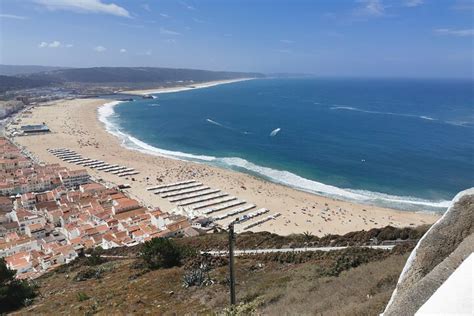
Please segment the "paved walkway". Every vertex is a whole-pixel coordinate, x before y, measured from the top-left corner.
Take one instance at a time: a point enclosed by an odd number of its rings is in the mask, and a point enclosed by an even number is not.
[[[293,248],[266,249],[253,249],[235,250],[234,253],[235,256],[244,255],[249,255],[273,253],[298,252],[303,252],[326,251],[334,251],[341,250],[349,248],[368,248],[373,249],[392,250],[395,245],[376,245],[374,246],[362,246],[356,247],[352,246],[330,247],[315,247]],[[226,251],[201,251],[201,254],[209,254],[215,256],[227,256],[229,251],[225,250]]]
[[[235,256],[244,255],[251,255],[273,253],[301,252],[305,252],[326,251],[324,252],[341,250],[349,248],[365,248],[387,250],[392,250],[395,245],[377,245],[373,246],[351,246],[329,247],[315,247],[293,248],[281,248],[259,249],[251,249],[235,250],[234,253]],[[207,254],[215,256],[228,256],[228,250],[222,251],[201,251],[200,254]],[[122,255],[99,255],[103,258],[120,259],[132,259],[137,257],[124,256]],[[85,254],[86,257],[90,257],[90,254]]]

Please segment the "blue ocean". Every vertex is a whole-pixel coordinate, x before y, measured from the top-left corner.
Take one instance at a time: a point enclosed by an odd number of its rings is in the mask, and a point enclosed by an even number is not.
[[[108,130],[122,138],[126,146],[154,154],[201,162],[249,173],[268,180],[317,194],[408,210],[444,211],[456,193],[474,185],[474,85],[472,80],[356,79],[258,79],[178,92],[157,94],[155,99],[141,99],[107,106],[100,111],[101,118],[106,124]]]

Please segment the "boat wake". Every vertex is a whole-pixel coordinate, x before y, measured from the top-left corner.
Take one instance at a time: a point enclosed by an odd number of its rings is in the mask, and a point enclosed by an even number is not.
[[[227,127],[222,124],[211,119],[207,118],[206,121],[214,125],[226,128],[229,128]]]
[[[206,121],[211,124],[217,126],[233,131],[237,133],[242,133],[240,134],[248,135],[252,133],[248,131],[240,131],[236,129],[213,120],[209,118],[207,118]]]

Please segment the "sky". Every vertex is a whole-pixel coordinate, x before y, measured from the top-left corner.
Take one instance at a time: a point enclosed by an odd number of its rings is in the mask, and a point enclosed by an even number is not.
[[[80,67],[107,66],[147,66],[272,73],[302,73],[326,76],[377,77],[474,78],[474,0],[237,0],[9,0],[0,0],[0,63],[5,64]]]

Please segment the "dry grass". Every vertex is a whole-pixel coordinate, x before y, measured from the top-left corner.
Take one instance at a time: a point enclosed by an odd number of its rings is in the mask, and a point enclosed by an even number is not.
[[[301,315],[376,315],[383,311],[384,306],[388,302],[402,268],[406,260],[406,256],[392,256],[379,262],[372,262],[341,273],[338,277],[332,277],[314,278],[316,267],[309,265],[294,273],[291,280],[284,289],[280,289],[273,295],[280,296],[277,301],[262,308],[264,314],[292,315],[296,314]]]
[[[322,252],[299,254],[278,254],[242,257],[236,258],[237,300],[245,304],[241,309],[245,314],[252,310],[259,314],[278,315],[310,314],[337,315],[375,315],[381,312],[395,286],[396,281],[406,260],[410,246],[405,246],[391,252],[371,249],[351,249],[334,252]],[[206,287],[183,288],[182,279],[185,271],[199,264],[203,257],[194,257],[180,267],[150,271],[146,270],[134,259],[111,261],[95,266],[87,266],[85,257],[37,279],[41,294],[29,308],[21,310],[21,314],[115,315],[132,314],[208,314],[221,312],[228,306],[228,270],[226,258],[213,259],[210,276],[214,283]],[[289,239],[263,234],[254,234],[241,239],[246,244],[285,244]],[[194,246],[196,250],[215,242],[211,237],[196,239],[182,239],[178,242],[190,246]],[[133,258],[139,248],[132,250],[122,250]],[[78,275],[93,276],[82,281],[76,281]],[[90,271],[95,269],[100,269],[99,277]],[[218,235],[216,239],[225,242],[224,235]]]

